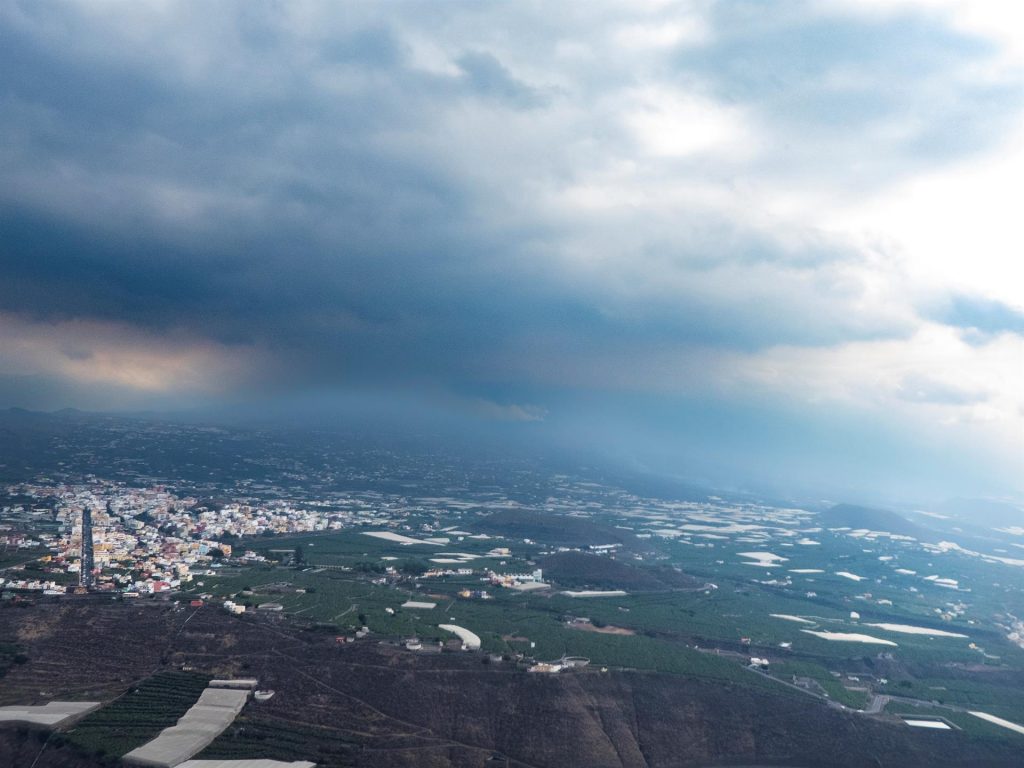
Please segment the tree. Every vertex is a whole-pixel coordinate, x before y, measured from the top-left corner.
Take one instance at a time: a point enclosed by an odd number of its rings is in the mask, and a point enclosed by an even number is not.
[[[209,551],[209,555],[215,560],[219,560],[223,559],[225,555],[223,551],[219,548],[214,548]]]
[[[428,567],[426,563],[420,560],[411,560],[409,561],[405,561],[401,566],[401,571],[406,574],[411,575],[421,575],[427,571]]]
[[[295,565],[301,565],[306,563],[305,549],[302,544],[298,544],[295,548],[293,558]]]
[[[353,566],[354,570],[363,573],[384,573],[386,569],[384,565],[378,562],[360,561]]]

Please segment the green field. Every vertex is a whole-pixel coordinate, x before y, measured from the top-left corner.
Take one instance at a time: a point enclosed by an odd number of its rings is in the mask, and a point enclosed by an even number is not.
[[[452,622],[479,634],[485,652],[550,661],[566,655],[588,657],[594,665],[676,674],[774,688],[792,695],[799,694],[741,668],[749,655],[771,656],[771,674],[787,682],[795,676],[812,679],[829,698],[852,708],[864,708],[869,696],[854,686],[978,708],[1015,720],[1024,717],[1024,699],[1004,678],[950,673],[952,667],[1019,665],[1024,655],[990,627],[947,622],[942,625],[967,635],[968,639],[905,634],[864,626],[869,622],[935,625],[935,606],[961,597],[925,583],[915,591],[878,558],[878,548],[836,537],[824,564],[821,549],[777,549],[789,558],[784,567],[765,569],[748,566],[738,553],[752,548],[731,542],[703,550],[673,541],[655,541],[644,557],[622,552],[622,561],[640,567],[674,565],[716,588],[649,591],[603,598],[570,598],[557,591],[520,593],[481,582],[483,571],[531,571],[543,548],[509,540],[468,538],[441,546],[399,544],[351,531],[251,539],[241,544],[284,564],[299,546],[305,565],[301,567],[268,564],[228,569],[191,586],[192,594],[211,593],[218,599],[231,598],[252,607],[269,602],[280,603],[289,617],[338,633],[350,633],[365,623],[378,638],[395,639],[416,636],[430,643],[452,637],[437,625]],[[429,560],[451,551],[482,555],[466,564],[475,574],[437,578],[395,578],[380,584],[385,568],[436,567]],[[922,573],[943,571],[927,554],[898,543],[887,545],[901,566],[913,566]],[[806,629],[864,633],[896,642],[896,646],[830,641],[800,631]],[[788,573],[788,568],[814,568],[823,565],[826,573],[788,576],[792,584],[760,583]],[[582,616],[609,634],[581,630],[567,621]],[[459,590],[487,588],[493,599],[462,599]],[[511,546],[518,557],[490,558],[485,555],[494,546]],[[435,609],[402,609],[407,599],[437,603]],[[999,651],[1005,661],[988,659],[968,642]],[[771,614],[799,615],[815,622],[814,626],[775,618]],[[866,577],[859,585],[834,573],[844,569]],[[896,678],[884,687],[877,679],[894,673]],[[862,683],[843,683],[846,675],[858,676]],[[719,657],[708,648],[729,651]]]

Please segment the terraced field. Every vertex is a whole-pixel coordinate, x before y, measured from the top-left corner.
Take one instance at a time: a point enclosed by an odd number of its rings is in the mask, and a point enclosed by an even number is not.
[[[81,720],[67,734],[67,739],[86,752],[102,756],[120,756],[152,739],[163,729],[173,725],[194,704],[209,682],[210,676],[199,672],[159,672],[145,680],[119,698]]]
[[[197,759],[275,759],[286,761],[295,759],[296,754],[319,764],[346,764],[353,755],[357,747],[352,737],[344,731],[335,728],[311,726],[290,721],[271,718],[255,718],[240,717],[228,730],[199,755]]]

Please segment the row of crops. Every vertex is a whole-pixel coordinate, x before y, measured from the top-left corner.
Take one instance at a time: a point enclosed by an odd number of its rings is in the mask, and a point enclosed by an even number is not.
[[[161,672],[152,676],[116,700],[84,718],[67,735],[68,740],[88,753],[98,755],[121,756],[155,737],[161,730],[173,725],[196,701],[209,682],[209,676],[190,672]]]
[[[315,760],[318,765],[346,765],[358,747],[351,738],[342,733],[330,729],[267,718],[257,720],[240,716],[235,723],[199,755],[199,759],[275,759],[285,761],[296,759],[296,755],[301,755],[304,759]]]

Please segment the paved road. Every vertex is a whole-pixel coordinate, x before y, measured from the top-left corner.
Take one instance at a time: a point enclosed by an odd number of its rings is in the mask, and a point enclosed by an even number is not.
[[[837,709],[853,711],[859,711],[847,707],[839,702],[835,701],[828,697],[808,689],[781,679],[754,667],[744,665],[744,669],[768,679],[776,683],[817,699],[825,703],[829,706]]]
[[[759,669],[747,666],[743,667],[749,671],[792,689],[820,700],[834,708],[869,715],[876,715],[883,714],[885,707],[892,701],[914,705],[966,713],[971,713],[968,708],[947,704],[942,704],[936,701],[927,701],[913,698],[887,694],[872,694],[868,706],[863,710],[848,707],[828,697],[773,676]]]
[[[864,711],[867,714],[880,714],[892,697],[887,695],[873,694],[870,702],[868,706]]]

